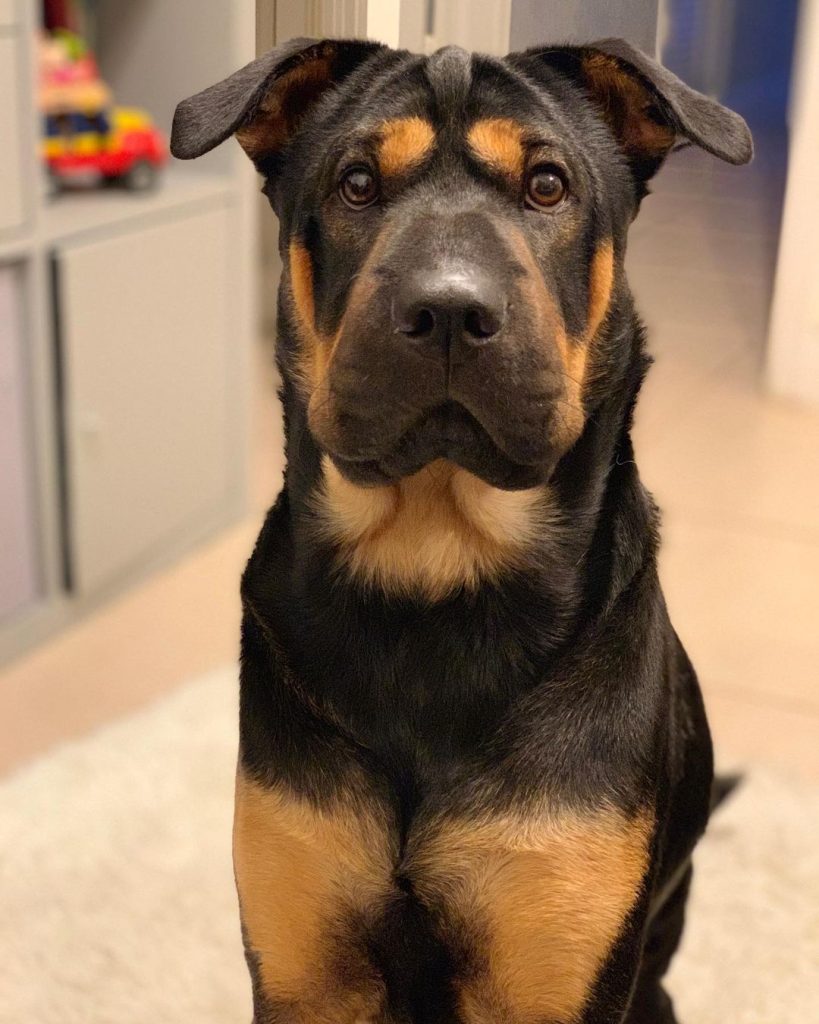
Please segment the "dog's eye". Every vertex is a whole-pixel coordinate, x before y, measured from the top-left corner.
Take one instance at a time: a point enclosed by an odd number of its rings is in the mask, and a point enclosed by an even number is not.
[[[567,193],[567,186],[562,173],[558,168],[551,166],[541,166],[533,170],[528,176],[526,191],[526,201],[532,208],[539,209],[555,208],[564,199]]]
[[[378,198],[379,193],[378,184],[374,175],[367,167],[357,166],[346,170],[339,181],[339,194],[346,204],[352,208],[359,209],[369,206]]]

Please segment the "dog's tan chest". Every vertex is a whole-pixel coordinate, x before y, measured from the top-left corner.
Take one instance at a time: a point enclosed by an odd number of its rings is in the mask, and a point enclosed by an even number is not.
[[[352,922],[360,920],[363,925],[377,917],[390,893],[395,852],[387,830],[377,814],[346,806],[323,810],[283,789],[263,786],[240,773],[237,779],[234,827],[234,866],[246,941],[257,968],[259,984],[271,1006],[291,1008],[284,1020],[308,1024],[348,1024],[371,1019],[384,1004],[384,987],[364,957],[350,947]]]
[[[388,593],[419,594],[430,600],[441,599],[461,587],[473,591],[482,580],[499,578],[525,564],[535,537],[548,527],[555,528],[547,488],[540,487],[519,491],[503,491],[484,483],[472,474],[442,459],[395,485],[361,489],[345,479],[327,457],[323,464],[324,481],[315,501],[323,534],[338,546],[339,559],[355,577]]]
[[[475,948],[473,967],[458,983],[459,1003],[465,1024],[489,1024],[493,1022],[576,1021],[638,895],[647,869],[650,822],[647,815],[629,819],[613,808],[589,813],[554,811],[537,816],[502,816],[442,822],[419,846],[414,865],[418,892],[429,906],[442,908],[447,930],[470,935]]]
[[[387,1021],[388,993],[367,952],[389,903],[400,898],[396,878],[399,872],[431,915],[439,938],[467,959],[453,984],[463,1024],[496,1022],[575,1021],[639,893],[647,864],[651,822],[644,815],[629,819],[612,808],[592,813],[552,812],[533,817],[444,818],[429,821],[412,834],[402,856],[387,816],[374,805],[353,801],[323,810],[282,790],[266,788],[239,775],[234,838],[236,874],[246,938],[267,1000],[286,1014],[283,1020],[340,1024]]]

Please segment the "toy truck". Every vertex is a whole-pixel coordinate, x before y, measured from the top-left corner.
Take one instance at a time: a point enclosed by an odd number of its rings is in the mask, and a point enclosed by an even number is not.
[[[81,41],[68,32],[41,38],[39,104],[44,126],[41,149],[51,188],[55,192],[69,179],[95,177],[106,182],[121,183],[132,190],[145,190],[155,185],[160,167],[168,160],[167,144],[147,113],[139,109],[115,107],[110,89],[100,77],[95,60]]]
[[[165,141],[146,113],[137,109],[112,107],[95,111],[83,110],[45,114],[45,134],[42,145],[43,154],[52,183],[57,188],[63,179],[95,173],[107,182],[120,182],[130,189],[143,190],[155,185],[159,168],[168,160]]]

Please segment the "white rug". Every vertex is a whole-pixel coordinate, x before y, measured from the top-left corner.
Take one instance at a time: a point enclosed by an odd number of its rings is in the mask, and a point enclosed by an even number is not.
[[[234,669],[226,669],[193,683],[152,708],[58,751],[0,786],[0,1022],[13,1024],[249,1024],[249,987],[242,956],[230,861],[231,804],[235,750],[237,689]],[[747,782],[720,812],[698,854],[696,883],[684,948],[674,967],[672,985],[683,1024],[805,1024],[816,1019],[819,996],[819,792],[752,772]]]

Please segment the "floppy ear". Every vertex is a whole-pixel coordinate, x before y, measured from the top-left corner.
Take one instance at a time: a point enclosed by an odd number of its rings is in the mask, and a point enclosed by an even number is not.
[[[191,159],[208,152],[234,133],[243,148],[261,171],[269,171],[278,155],[296,132],[309,109],[328,89],[342,80],[377,51],[385,48],[381,44],[361,41],[313,40],[301,38],[293,40],[264,54],[221,82],[181,102],[176,108],[171,135],[171,153],[179,159]]]
[[[606,39],[586,46],[528,50],[526,56],[536,56],[545,63],[567,72],[580,81],[597,104],[626,154],[638,178],[645,180],[653,175],[676,142],[686,139],[723,160],[735,164],[748,163],[753,155],[752,136],[742,116],[690,88],[672,73],[622,39]]]

